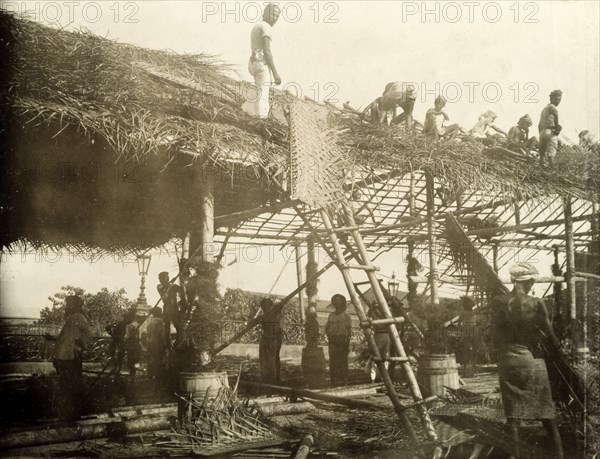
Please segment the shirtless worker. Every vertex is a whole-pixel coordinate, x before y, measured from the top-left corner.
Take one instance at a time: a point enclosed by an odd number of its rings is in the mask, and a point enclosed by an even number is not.
[[[439,139],[448,137],[450,139],[454,138],[459,132],[465,132],[458,124],[453,124],[449,126],[444,126],[444,122],[449,121],[449,116],[445,113],[444,108],[446,104],[446,101],[444,97],[440,95],[435,99],[434,108],[432,108],[427,111],[423,129],[423,134]]]
[[[248,65],[248,71],[253,76],[257,93],[256,96],[245,102],[243,108],[248,114],[264,118],[268,117],[270,110],[270,90],[273,83],[277,85],[281,84],[281,78],[276,69],[273,56],[271,49],[272,37],[272,28],[279,18],[281,11],[277,5],[273,4],[268,4],[263,11],[262,21],[256,24],[251,31],[251,54]]]
[[[513,126],[508,133],[508,148],[512,151],[519,153],[528,153],[533,149],[537,148],[539,144],[538,139],[534,136],[530,138],[529,135],[529,129],[533,124],[530,116],[527,114],[520,118],[516,126]]]
[[[557,152],[558,146],[558,136],[563,128],[559,123],[557,107],[560,103],[562,98],[562,90],[555,90],[550,93],[550,103],[542,110],[538,127],[540,138],[539,143],[540,163],[543,167],[547,158],[549,166],[552,166],[553,160]]]
[[[414,86],[399,82],[392,82],[387,84],[382,95],[370,104],[363,110],[363,115],[370,111],[372,124],[381,124],[386,125],[406,122],[407,127],[411,127],[412,123],[412,115],[416,98],[414,94]],[[402,108],[403,112],[397,115],[397,107]]]

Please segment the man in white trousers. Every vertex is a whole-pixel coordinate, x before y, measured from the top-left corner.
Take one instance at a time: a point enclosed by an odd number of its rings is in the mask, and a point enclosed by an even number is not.
[[[264,8],[262,21],[256,24],[251,31],[251,56],[249,60],[248,67],[249,72],[254,78],[256,90],[256,94],[252,94],[244,104],[243,108],[247,113],[261,118],[265,118],[269,115],[270,107],[270,89],[272,84],[279,85],[282,81],[276,69],[271,49],[272,37],[272,28],[279,18],[281,10],[277,5],[269,4]]]

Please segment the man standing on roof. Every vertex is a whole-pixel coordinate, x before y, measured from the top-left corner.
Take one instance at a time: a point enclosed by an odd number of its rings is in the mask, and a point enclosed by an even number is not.
[[[551,166],[558,149],[558,136],[562,129],[559,123],[557,107],[560,103],[562,98],[562,90],[555,90],[550,93],[550,103],[542,110],[538,127],[540,136],[540,164],[544,166],[546,157],[548,160],[548,165]]]
[[[248,71],[254,78],[257,93],[253,100],[247,102],[243,105],[243,109],[249,114],[262,118],[266,118],[269,114],[270,110],[270,91],[272,83],[276,85],[281,84],[281,78],[276,69],[273,56],[271,49],[272,37],[272,28],[278,20],[281,10],[276,4],[268,4],[263,11],[262,21],[256,24],[251,31],[251,55],[248,65]]]

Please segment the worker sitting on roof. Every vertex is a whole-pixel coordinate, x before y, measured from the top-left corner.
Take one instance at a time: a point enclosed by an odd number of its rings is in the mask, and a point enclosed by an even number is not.
[[[549,166],[551,166],[558,149],[558,136],[562,129],[559,123],[557,107],[560,103],[562,98],[562,90],[553,90],[550,95],[550,103],[542,110],[538,127],[540,136],[540,164],[544,166],[547,157]]]
[[[440,95],[435,100],[434,108],[432,108],[427,111],[423,129],[423,134],[437,138],[435,139],[444,138],[453,139],[459,133],[464,133],[464,130],[457,124],[453,124],[449,126],[444,126],[444,123],[450,119],[443,109],[446,104],[445,98]]]
[[[251,32],[251,55],[248,65],[248,71],[254,78],[257,94],[244,103],[242,107],[248,114],[264,118],[268,117],[270,110],[270,91],[272,83],[278,86],[281,82],[281,78],[276,69],[271,49],[272,35],[272,28],[278,20],[281,10],[276,4],[268,4],[263,11],[263,20],[255,25]]]
[[[584,130],[579,133],[579,145],[582,149],[592,151],[600,152],[600,142],[594,142],[593,137],[589,131],[590,130]]]
[[[532,125],[532,121],[530,116],[527,114],[520,118],[516,126],[513,126],[508,133],[508,147],[509,149],[518,153],[528,153],[533,149],[537,149],[539,144],[538,139],[534,136],[529,139],[529,129]]]
[[[412,114],[415,102],[414,87],[400,82],[391,82],[386,85],[382,96],[378,98],[370,104],[363,110],[363,115],[370,111],[371,117],[372,124],[399,124],[406,121],[408,127],[412,121]],[[397,107],[402,108],[403,113],[397,115]]]
[[[470,134],[475,138],[482,141],[485,144],[493,144],[494,141],[501,140],[498,135],[507,136],[507,134],[493,124],[498,115],[494,111],[488,110],[480,116],[477,122],[470,131]],[[486,131],[490,128],[497,132],[495,134],[491,134]]]

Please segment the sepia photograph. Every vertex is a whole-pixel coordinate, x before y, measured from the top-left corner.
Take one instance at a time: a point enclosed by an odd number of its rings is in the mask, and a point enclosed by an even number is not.
[[[597,0],[401,1],[382,0],[224,1],[182,0],[0,0],[0,369],[0,458],[174,458],[599,459],[600,445],[600,4]]]

